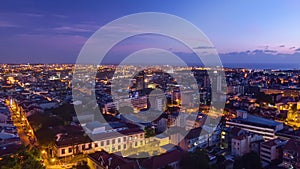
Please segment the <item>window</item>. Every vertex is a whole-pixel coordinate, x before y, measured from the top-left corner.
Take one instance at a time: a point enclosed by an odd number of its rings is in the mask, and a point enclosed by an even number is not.
[[[118,150],[121,150],[121,145],[118,145]]]
[[[126,149],[126,144],[124,144],[123,147],[123,149]]]
[[[98,144],[97,143],[93,144],[96,146],[94,147],[98,147]]]
[[[112,139],[112,144],[115,144],[115,139]]]
[[[118,143],[122,142],[121,141],[121,138],[118,138]]]
[[[61,154],[65,154],[65,149],[61,149]]]
[[[86,149],[85,148],[85,145],[82,145],[82,150]]]
[[[72,148],[69,148],[68,151],[70,153],[72,153]]]
[[[104,141],[100,141],[102,142],[100,144],[102,148],[104,145]]]
[[[135,146],[138,146],[138,142],[135,142]]]
[[[110,140],[107,140],[106,143],[106,145],[110,145]]]
[[[123,142],[126,142],[127,138],[126,140],[126,137],[123,137]]]
[[[140,134],[140,138],[143,138],[143,134]]]

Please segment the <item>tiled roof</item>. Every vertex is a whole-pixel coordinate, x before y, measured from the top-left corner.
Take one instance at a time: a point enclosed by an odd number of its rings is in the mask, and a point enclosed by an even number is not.
[[[118,167],[119,165],[120,169],[136,169],[138,168],[138,164],[134,161],[133,160],[131,161],[127,159],[122,157],[115,154],[110,154],[104,151],[100,151],[88,155],[88,158],[95,162],[98,165],[103,167],[104,168],[108,166],[108,169],[114,169]]]
[[[174,150],[174,151],[169,152],[161,155],[152,157],[141,162],[141,166],[147,169],[155,169],[160,168],[166,166],[171,163],[176,162],[180,162],[184,156],[186,154],[183,152],[178,150]]]

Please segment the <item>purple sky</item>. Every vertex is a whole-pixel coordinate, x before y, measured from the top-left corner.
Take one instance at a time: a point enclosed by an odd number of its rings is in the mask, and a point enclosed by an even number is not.
[[[258,0],[244,1],[235,0],[223,1],[204,1],[194,0],[189,2],[168,0],[162,1],[157,0],[147,1],[142,0],[102,1],[94,1],[94,3],[87,3],[84,1],[75,2],[70,0],[62,1],[25,1],[3,0],[0,6],[0,63],[74,63],[82,47],[87,39],[97,30],[102,26],[113,20],[126,15],[141,12],[161,12],[173,14],[183,18],[191,22],[204,32],[212,42],[220,54],[221,58],[224,63],[232,63],[236,62],[243,63],[300,63],[300,34],[299,9],[300,1],[294,0],[288,1],[270,0],[262,1]],[[136,44],[141,45],[151,43],[144,40],[139,41],[135,40],[121,47],[125,49]]]

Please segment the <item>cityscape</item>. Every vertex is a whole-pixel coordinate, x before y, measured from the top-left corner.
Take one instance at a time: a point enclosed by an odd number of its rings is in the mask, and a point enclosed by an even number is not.
[[[232,6],[225,5],[221,7],[211,2],[175,2],[172,9],[167,8],[173,1],[160,2],[114,1],[108,2],[102,1],[91,3],[63,1],[58,5],[51,1],[40,2],[31,0],[27,2],[3,1],[0,12],[0,169],[141,169],[300,169],[300,68],[298,64],[300,55],[299,32],[296,21],[300,12],[292,5],[300,3],[292,0],[288,6],[285,2],[263,2],[257,1],[240,3],[236,1],[229,2]],[[286,30],[286,37],[278,34],[261,33],[270,26],[279,31]],[[281,10],[284,18],[278,16],[276,8]],[[213,12],[207,11],[206,6],[217,9]],[[247,21],[239,17],[244,11],[251,14],[243,14]],[[221,17],[219,21],[207,21],[216,17]],[[124,37],[124,41],[115,40],[117,36]],[[104,53],[103,60],[92,58],[100,56]],[[162,33],[169,30],[171,38],[167,38],[167,34]],[[279,27],[284,22],[289,29]],[[269,4],[273,9],[264,11]],[[201,16],[205,14],[212,14],[209,18]],[[189,29],[190,22],[195,25]],[[269,22],[261,23],[265,18]],[[232,37],[224,36],[232,33]],[[249,8],[255,8],[258,13]],[[111,42],[113,45],[107,50]]]
[[[213,111],[222,112],[222,117],[212,135],[204,125],[209,115],[214,120],[214,115],[210,110],[212,88],[207,74],[208,68],[195,67],[185,68],[168,66],[171,72],[192,71],[197,81],[200,96],[199,100],[192,100],[187,96],[194,95],[188,90],[184,93],[180,93],[180,86],[176,84],[172,78],[155,67],[149,67],[147,72],[135,76],[126,90],[130,93],[124,100],[114,103],[110,93],[111,83],[111,77],[117,67],[113,65],[99,66],[94,93],[80,87],[81,93],[92,95],[97,98],[97,105],[90,105],[84,100],[73,98],[71,93],[72,71],[75,65],[50,65],[38,64],[34,65],[26,64],[14,65],[2,64],[1,69],[1,156],[17,154],[19,150],[26,151],[36,151],[32,164],[54,168],[64,167],[69,168],[79,165],[86,165],[92,168],[104,168],[110,163],[111,167],[130,168],[141,166],[145,168],[156,168],[156,162],[163,167],[169,166],[175,168],[184,165],[188,168],[198,164],[190,162],[182,162],[185,156],[189,156],[198,151],[202,158],[207,156],[207,165],[215,167],[222,164],[222,167],[231,168],[235,165],[241,165],[236,162],[238,157],[257,158],[257,165],[278,165],[284,167],[299,166],[297,154],[299,150],[300,125],[299,116],[300,105],[299,94],[300,70],[261,70],[222,68],[213,71],[223,70],[226,75],[226,83],[217,85],[226,85],[226,102],[224,110],[212,107]],[[83,104],[100,110],[106,121],[102,121],[100,116],[91,112],[76,115],[74,107]],[[150,117],[141,113],[151,107],[151,113],[159,113],[152,121],[144,121],[137,124],[132,114],[137,114],[135,118],[139,118],[139,113],[143,117]],[[189,131],[187,135],[180,133],[164,133],[166,129],[175,126]],[[122,68],[123,72],[116,72],[118,76],[131,76],[131,70],[137,67],[128,65]],[[164,91],[163,95],[159,94],[151,95],[153,89],[159,89]],[[181,111],[190,115],[176,121]],[[83,75],[90,71],[89,65],[85,65],[81,68],[86,71]],[[93,137],[85,136],[85,131],[89,132]],[[131,101],[133,108],[127,105]],[[182,119],[185,125],[180,124]],[[10,159],[0,158],[4,161]],[[18,158],[9,156],[8,158]]]

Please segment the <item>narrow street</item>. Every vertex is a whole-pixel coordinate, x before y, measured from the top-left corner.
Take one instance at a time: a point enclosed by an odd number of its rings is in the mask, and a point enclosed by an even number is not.
[[[14,100],[10,101],[7,100],[6,103],[11,113],[12,120],[17,129],[18,134],[22,143],[26,146],[30,145],[31,146],[38,146],[38,144],[36,140],[36,138],[32,129],[26,117],[24,112],[22,110]]]

